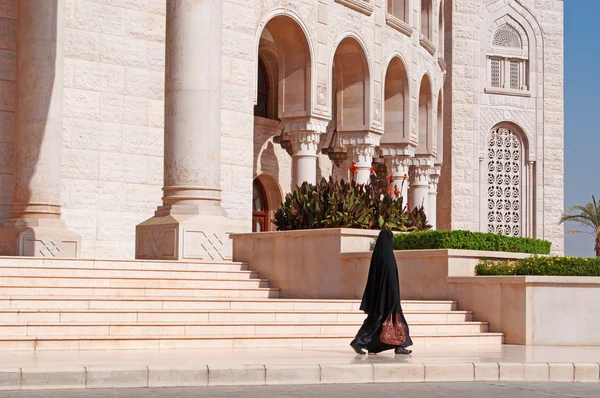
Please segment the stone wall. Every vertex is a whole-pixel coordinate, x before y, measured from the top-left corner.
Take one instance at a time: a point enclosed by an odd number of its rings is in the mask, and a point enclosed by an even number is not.
[[[451,34],[447,34],[447,61],[449,65],[449,77],[446,84],[445,120],[448,134],[445,143],[445,166],[441,176],[440,209],[443,213],[440,225],[444,228],[476,230],[486,230],[485,207],[484,177],[485,137],[494,126],[504,123],[518,126],[528,145],[527,162],[531,162],[532,178],[527,178],[527,184],[532,186],[531,192],[522,192],[526,202],[533,208],[527,218],[532,224],[527,235],[552,240],[554,252],[562,253],[564,242],[563,228],[558,223],[563,204],[563,0],[538,1],[490,0],[478,2],[460,0],[452,7],[445,7],[446,19],[451,27]],[[530,47],[530,61],[531,68],[530,97],[515,95],[494,95],[484,91],[488,72],[485,60],[485,53],[493,23],[507,17],[527,36]]]
[[[10,206],[12,202],[13,188],[13,148],[16,101],[15,95],[16,89],[16,34],[17,0],[0,0],[0,222],[10,215]]]
[[[62,214],[69,228],[82,235],[83,257],[134,257],[135,225],[152,216],[162,198],[163,168],[165,0],[102,1],[98,0],[65,0],[66,6],[64,81],[64,138],[62,180]],[[385,116],[382,104],[387,66],[394,57],[400,57],[406,69],[410,88],[406,139],[415,145],[420,81],[426,72],[431,78],[435,120],[437,97],[444,82],[437,60],[439,51],[432,55],[420,44],[420,6],[415,0],[408,11],[409,24],[416,32],[409,36],[387,22],[387,0],[371,0],[372,12],[368,15],[353,8],[358,0],[223,0],[223,15],[221,183],[223,206],[228,218],[245,221],[250,229],[253,177],[262,173],[273,174],[283,193],[289,191],[291,183],[291,161],[289,155],[272,143],[272,132],[255,128],[253,109],[256,97],[256,73],[258,40],[266,24],[278,14],[297,20],[306,35],[312,61],[311,114],[332,119],[332,64],[336,47],[343,38],[352,35],[360,42],[366,55],[369,73],[369,118],[372,128],[381,130]],[[457,0],[456,6],[445,1],[446,39],[445,57],[451,71],[445,81],[445,134],[452,137],[444,141],[446,167],[441,175],[438,226],[479,230],[478,151],[472,143],[478,140],[479,119],[478,98],[474,94],[479,72],[473,63],[476,29],[482,24],[484,8],[514,3],[514,0],[480,1]],[[562,250],[562,229],[555,221],[562,210],[562,122],[562,0],[523,0],[520,7],[530,9],[544,33],[543,103],[544,117],[536,120],[538,160],[537,175],[537,232],[555,243],[554,250]],[[12,198],[12,145],[14,129],[17,0],[0,0],[0,222],[9,215]],[[318,177],[331,175],[331,162],[320,153],[318,164]],[[438,44],[438,13],[440,2],[434,0],[432,42]],[[348,178],[347,162],[335,174]],[[329,144],[328,135],[321,140],[320,148]]]
[[[69,228],[82,236],[82,256],[132,258],[134,254],[135,225],[148,218],[161,202],[161,191],[163,180],[163,112],[164,70],[165,0],[114,2],[79,0],[67,0],[65,51],[64,97],[64,134],[62,196],[62,215]]]

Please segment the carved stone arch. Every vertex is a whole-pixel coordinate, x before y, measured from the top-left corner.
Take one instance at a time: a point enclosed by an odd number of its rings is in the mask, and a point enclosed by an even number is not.
[[[507,23],[501,26],[494,32],[492,40],[492,45],[500,47],[515,48],[522,49],[522,40],[521,36],[514,27]]]
[[[362,80],[359,82],[352,82],[363,86],[361,95],[362,107],[359,117],[353,118],[354,120],[344,119],[345,114],[350,115],[344,107],[337,106],[337,115],[332,115],[337,121],[339,131],[364,130],[370,128],[373,120],[372,114],[374,94],[373,89],[374,85],[372,81],[372,61],[367,48],[363,39],[355,32],[348,31],[341,34],[335,42],[330,59],[329,92],[330,98],[338,97],[340,90],[345,91],[348,85],[339,81],[346,76],[346,83],[349,83],[350,75],[359,76],[362,72]],[[338,73],[336,85],[339,93],[333,93],[333,87],[334,73]],[[346,54],[346,61],[340,58],[341,54]],[[351,71],[349,67],[359,68],[357,70]],[[336,56],[337,60],[339,65],[336,65]],[[353,104],[354,108],[359,104]],[[345,68],[342,72],[340,67]],[[361,87],[355,86],[356,90]],[[345,107],[347,102],[343,102]]]
[[[417,99],[418,106],[417,109],[417,132],[418,136],[417,155],[429,155],[434,154],[433,142],[434,126],[433,108],[434,104],[434,89],[432,76],[427,72],[425,72],[420,80]]]
[[[406,64],[401,56],[393,56],[386,65],[382,81],[384,82],[384,116],[383,120],[384,124],[384,130],[386,137],[386,142],[407,142],[410,135],[410,125],[411,121],[410,112],[411,89]]]
[[[528,161],[536,161],[537,136],[535,133],[535,115],[532,111],[514,110],[505,110],[497,108],[485,107],[480,110],[481,118],[480,122],[479,153],[480,160],[485,158],[486,138],[490,131],[496,126],[503,124],[508,125],[523,135],[524,142],[527,144],[527,151],[526,155]]]
[[[280,39],[276,40],[276,46],[279,53],[284,49],[288,51],[293,48],[304,47],[304,58],[306,73],[300,78],[305,81],[302,102],[304,109],[295,109],[297,106],[289,108],[292,109],[291,115],[298,116],[303,116],[312,114],[314,109],[316,94],[317,90],[314,87],[316,80],[316,67],[314,64],[316,60],[314,48],[314,41],[308,28],[306,23],[295,11],[288,8],[277,7],[272,9],[265,13],[258,26],[255,37],[256,56],[255,63],[254,89],[255,95],[254,101],[256,105],[257,98],[256,94],[257,90],[257,75],[259,56],[261,45],[261,38],[265,30],[269,24],[273,25],[275,21],[284,21],[289,22],[290,27],[289,34],[282,34]],[[298,57],[287,57],[290,62],[283,60],[279,64],[288,62],[288,65],[280,65],[279,70],[280,73],[286,73],[285,69],[297,69],[298,65],[293,65],[294,62],[298,64]],[[279,96],[280,102],[290,97],[290,93],[282,92]],[[281,85],[280,89],[286,86]],[[302,43],[297,43],[299,39]]]

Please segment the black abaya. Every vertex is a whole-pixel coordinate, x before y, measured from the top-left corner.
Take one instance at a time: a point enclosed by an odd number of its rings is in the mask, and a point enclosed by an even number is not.
[[[378,339],[383,324],[390,313],[400,313],[400,321],[404,324],[407,335],[406,342],[400,347],[405,348],[413,344],[409,333],[409,328],[402,311],[400,300],[400,291],[397,265],[393,251],[393,233],[388,230],[382,230],[379,235],[372,255],[368,278],[360,309],[368,315],[358,332],[352,344],[365,349],[370,353],[375,353],[399,347],[385,344]]]

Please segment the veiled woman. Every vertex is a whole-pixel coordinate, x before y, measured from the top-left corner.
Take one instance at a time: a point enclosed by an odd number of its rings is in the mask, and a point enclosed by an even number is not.
[[[409,334],[409,329],[401,308],[399,282],[397,265],[393,251],[393,233],[388,230],[382,230],[378,236],[371,260],[368,278],[360,309],[368,315],[355,338],[350,344],[357,354],[365,354],[364,349],[373,354],[387,350],[394,349],[396,354],[409,354],[413,351],[405,349],[413,344]],[[400,346],[394,346],[382,343],[379,337],[383,324],[390,313],[398,313],[400,320],[405,326],[406,342]]]

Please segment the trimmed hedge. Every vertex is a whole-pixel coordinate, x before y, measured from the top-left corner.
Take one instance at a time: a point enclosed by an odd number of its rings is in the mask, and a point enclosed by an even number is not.
[[[551,276],[600,276],[600,258],[588,258],[570,257],[533,257],[515,261],[499,260],[483,260],[476,266],[476,274],[480,276],[503,276],[526,275]]]
[[[442,249],[455,249],[520,253],[539,254],[549,255],[551,248],[551,243],[547,241],[528,238],[516,237],[511,237],[489,233],[484,233],[465,231],[425,231],[394,235],[394,250]]]

